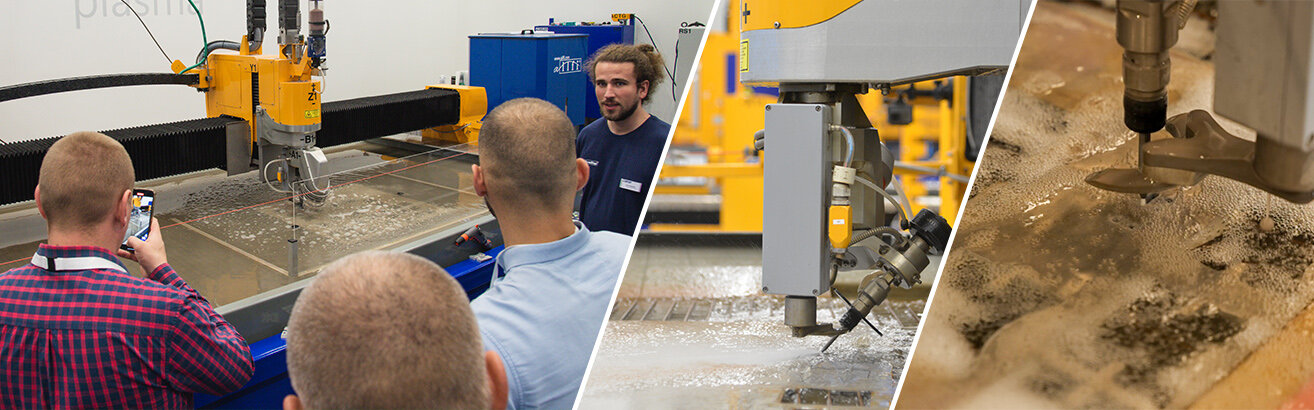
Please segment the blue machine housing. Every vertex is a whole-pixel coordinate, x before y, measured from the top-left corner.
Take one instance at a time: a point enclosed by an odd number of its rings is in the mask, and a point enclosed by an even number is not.
[[[576,24],[572,23],[540,25],[533,28],[537,32],[570,33],[588,35],[587,49],[585,61],[603,47],[613,44],[634,44],[634,30],[633,19],[629,19],[627,24]],[[601,118],[600,108],[592,84],[588,80],[586,71],[585,76],[586,81],[583,86],[587,103],[584,116],[587,122],[591,122],[596,119]]]
[[[563,109],[576,127],[585,125],[585,110],[588,105],[584,88],[589,82],[582,65],[587,57],[587,34],[523,33],[519,34],[480,34],[470,36],[470,85],[485,87],[490,111],[504,102],[515,98],[532,97],[548,101]]]

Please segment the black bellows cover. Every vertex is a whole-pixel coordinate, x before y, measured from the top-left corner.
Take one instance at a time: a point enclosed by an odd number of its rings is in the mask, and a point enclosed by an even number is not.
[[[460,118],[460,104],[459,95],[455,90],[441,89],[421,90],[332,102],[323,104],[322,128],[317,134],[317,146],[324,147],[338,145],[444,125],[455,124]]]
[[[444,125],[456,124],[460,114],[459,94],[455,90],[439,89],[422,90],[325,103],[322,107],[322,128],[317,133],[317,147],[327,147]],[[240,118],[222,116],[107,131],[103,133],[121,142],[132,158],[138,181],[226,166],[226,129],[229,124],[245,122]],[[0,144],[0,205],[31,200],[38,177],[40,165],[45,153],[58,137]]]
[[[216,117],[106,131],[102,133],[119,141],[131,156],[137,180],[144,180],[220,167],[226,165],[226,129],[229,124],[245,122],[238,118],[222,116]],[[0,204],[14,203],[33,199],[33,192],[38,180],[40,166],[46,152],[59,137],[0,144]]]

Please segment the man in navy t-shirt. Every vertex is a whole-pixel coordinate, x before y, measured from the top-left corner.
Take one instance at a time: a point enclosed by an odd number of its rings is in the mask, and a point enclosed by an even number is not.
[[[578,217],[590,230],[615,232],[633,236],[670,133],[671,125],[647,113],[643,105],[651,100],[652,92],[662,80],[663,59],[651,45],[627,45],[615,44],[599,50],[588,62],[588,72],[593,81],[603,118],[588,125],[580,133],[576,142],[578,155],[590,165],[590,178],[583,190]]]

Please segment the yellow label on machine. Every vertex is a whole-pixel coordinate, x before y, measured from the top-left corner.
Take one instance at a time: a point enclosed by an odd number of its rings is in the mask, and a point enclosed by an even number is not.
[[[839,249],[848,248],[852,239],[852,231],[851,227],[852,215],[852,208],[848,206],[835,205],[830,207],[829,212],[829,217],[831,221],[828,230],[829,238],[832,247]]]
[[[739,71],[744,72],[748,71],[749,46],[749,40],[744,39],[740,41],[739,64]]]
[[[616,13],[618,14],[612,14],[611,17],[612,21],[628,20],[632,18],[633,14],[625,13]]]
[[[321,114],[319,109],[314,109],[316,110],[306,110],[305,113],[305,118],[316,118],[320,117],[320,113]]]

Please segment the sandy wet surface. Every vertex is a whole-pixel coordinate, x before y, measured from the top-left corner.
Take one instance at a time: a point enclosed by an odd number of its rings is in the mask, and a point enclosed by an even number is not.
[[[654,243],[640,237],[582,397],[581,408],[795,408],[804,403],[834,406],[888,408],[924,303],[919,298],[897,297],[876,309],[870,320],[886,334],[882,338],[864,326],[843,337],[825,354],[818,352],[826,337],[792,338],[783,323],[783,298],[760,294],[760,242],[742,239],[692,238],[686,241]],[[822,298],[818,321],[832,321],[843,313],[839,299]]]
[[[1314,209],[1272,199],[1260,190],[1218,177],[1208,177],[1196,187],[1173,190],[1145,205],[1135,196],[1097,190],[1082,181],[1093,170],[1133,164],[1135,142],[1121,122],[1121,49],[1113,38],[1113,13],[1081,5],[1046,3],[1038,5],[974,187],[938,288],[899,403],[901,407],[1041,407],[1150,408],[1188,406],[1281,328],[1314,298],[1307,273],[1314,257]],[[1174,50],[1169,115],[1212,106],[1213,65],[1196,57],[1190,46]],[[1244,129],[1219,121],[1244,137]],[[1272,219],[1271,229],[1260,229],[1264,219]]]

